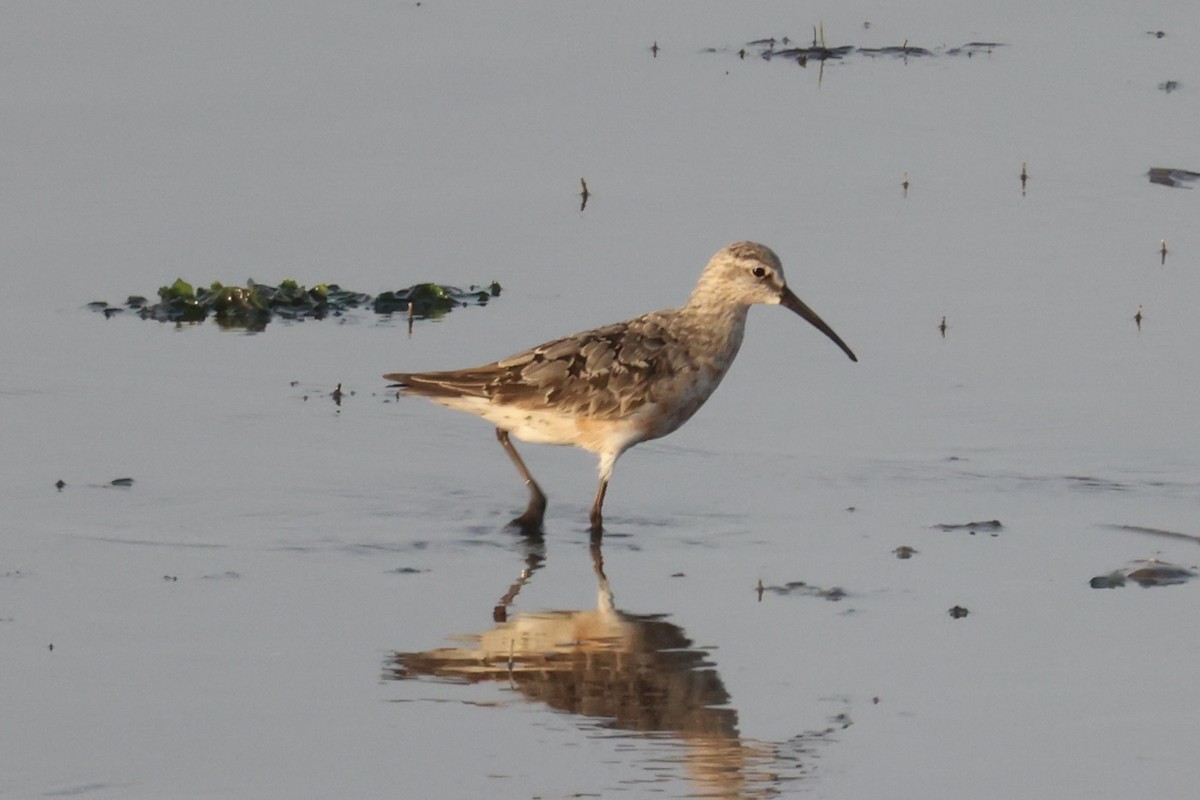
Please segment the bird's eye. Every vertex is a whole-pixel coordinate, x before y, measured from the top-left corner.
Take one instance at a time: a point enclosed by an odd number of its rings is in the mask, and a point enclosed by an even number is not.
[[[756,277],[761,278],[766,275],[766,269],[760,266],[753,269],[753,275]]]

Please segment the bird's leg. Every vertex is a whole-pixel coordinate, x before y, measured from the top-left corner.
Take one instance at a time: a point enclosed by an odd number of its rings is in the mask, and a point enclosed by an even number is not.
[[[508,431],[497,427],[496,432],[498,439],[520,474],[530,492],[530,498],[526,511],[509,523],[521,529],[525,534],[535,534],[541,532],[545,510],[547,503],[546,497],[530,473],[517,451],[510,441]]]
[[[517,579],[494,607],[493,612],[493,621],[498,623],[506,621],[508,617],[508,609],[515,601],[519,592],[539,569],[545,564],[545,554],[544,539],[539,535],[527,535],[523,542],[523,548],[525,552],[524,566]]]
[[[590,514],[591,531],[594,536],[598,536],[603,532],[602,517],[602,507],[608,484],[608,477],[602,477],[595,498]]]
[[[609,582],[604,571],[602,549],[602,534],[593,531],[590,542],[590,550],[592,557],[594,570],[598,583],[598,600],[597,604],[598,610],[610,612],[615,611],[615,602]]]

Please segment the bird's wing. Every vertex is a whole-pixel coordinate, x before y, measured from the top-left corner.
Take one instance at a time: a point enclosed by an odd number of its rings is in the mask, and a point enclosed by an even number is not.
[[[655,312],[636,319],[563,337],[484,366],[445,372],[417,373],[393,373],[383,377],[399,382],[406,393],[437,398],[472,397],[534,409],[553,409],[568,414],[604,419],[618,418],[647,402],[659,402],[672,392],[672,381],[660,380],[669,373],[687,373],[687,365],[672,364],[667,357],[675,338],[668,326],[668,312]]]

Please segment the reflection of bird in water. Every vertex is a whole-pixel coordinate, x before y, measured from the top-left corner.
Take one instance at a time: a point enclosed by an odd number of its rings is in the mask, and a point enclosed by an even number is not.
[[[635,615],[618,610],[604,570],[599,536],[592,539],[593,568],[599,584],[596,609],[518,613],[480,633],[455,637],[460,646],[410,653],[392,653],[385,668],[384,679],[397,680],[431,677],[474,683],[493,682],[508,684],[529,700],[541,702],[554,709],[598,720],[605,729],[669,735],[687,745],[677,757],[701,797],[775,797],[781,768],[804,770],[803,765],[776,763],[776,746],[740,739],[737,728],[737,713],[707,651],[696,648],[681,628],[658,615]],[[544,561],[537,541],[532,562],[528,557],[520,577],[501,602],[509,605]],[[787,757],[794,760],[798,754],[794,749]]]
[[[592,531],[602,530],[602,505],[615,462],[630,446],[667,435],[682,426],[705,402],[723,378],[741,346],[748,309],[753,304],[784,305],[824,333],[854,361],[858,359],[840,337],[788,288],[778,256],[762,244],[739,242],[720,250],[706,267],[687,304],[679,308],[655,312],[620,323],[567,336],[484,366],[446,372],[386,374],[408,394],[423,396],[448,407],[480,415],[497,426],[497,436],[531,492],[528,507],[513,523],[528,531],[540,531],[547,499],[508,438],[510,433],[527,442],[579,446],[599,455],[600,482],[590,514]]]

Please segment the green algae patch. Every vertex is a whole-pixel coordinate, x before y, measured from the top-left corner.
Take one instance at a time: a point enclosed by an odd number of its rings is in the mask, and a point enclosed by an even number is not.
[[[404,289],[382,292],[373,299],[373,308],[376,313],[385,314],[400,312],[408,313],[411,305],[413,315],[419,317],[435,317],[443,315],[455,307],[472,304],[485,305],[493,297],[499,296],[501,289],[500,284],[494,282],[486,287],[471,286],[465,291],[458,288],[431,283],[418,284]]]
[[[114,306],[102,301],[90,302],[87,307],[108,317],[125,312],[137,314],[140,318],[175,323],[198,323],[210,317],[222,328],[261,331],[274,319],[298,321],[344,315],[358,309],[369,309],[379,315],[403,314],[412,319],[440,318],[455,308],[470,305],[483,305],[501,294],[501,286],[494,282],[486,286],[471,286],[467,289],[433,283],[420,283],[406,288],[381,292],[377,295],[343,289],[336,284],[322,284],[306,287],[289,278],[275,286],[248,280],[245,286],[227,285],[217,282],[198,287],[180,278],[173,283],[159,288],[155,304],[142,295],[130,295],[123,306]]]

